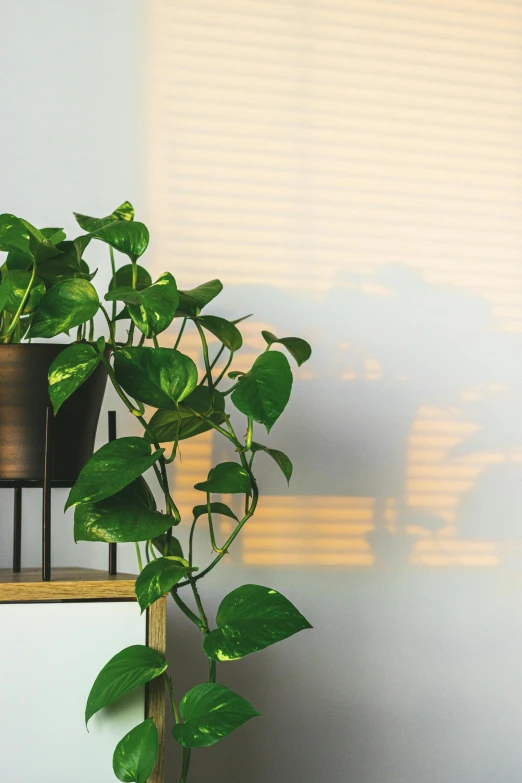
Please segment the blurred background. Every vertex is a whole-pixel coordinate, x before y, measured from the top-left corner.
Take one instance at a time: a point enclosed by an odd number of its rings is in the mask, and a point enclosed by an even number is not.
[[[221,743],[194,755],[192,777],[197,781],[336,783],[479,783],[519,781],[522,765],[522,295],[522,2],[516,0],[146,0],[0,1],[3,40],[0,52],[0,210],[75,232],[72,210],[102,216],[128,198],[152,233],[145,261],[153,277],[168,269],[185,288],[219,276],[226,288],[211,312],[231,318],[254,314],[243,326],[246,345],[233,366],[246,371],[264,345],[260,330],[304,337],[313,344],[313,359],[296,372],[292,404],[264,442],[286,451],[295,464],[290,490],[275,466],[259,459],[261,506],[223,566],[204,582],[203,597],[212,610],[229,590],[248,581],[279,589],[299,607],[316,629],[241,661],[220,666],[219,678],[251,701],[264,714]],[[172,472],[176,495],[186,514],[198,499],[193,487],[224,454],[210,432],[182,444],[182,466]],[[169,618],[169,657],[179,693],[205,677],[198,633],[174,610]],[[54,564],[106,566],[106,547],[72,543],[72,514],[62,515],[65,490],[54,493]],[[39,494],[27,491],[24,512],[24,566],[39,559]],[[10,563],[12,494],[4,490],[0,499],[0,566]],[[99,247],[91,255],[100,287],[109,281],[108,255]],[[133,424],[109,392],[104,409],[118,408],[118,435],[133,434]],[[135,571],[133,549],[120,548],[120,568]],[[176,779],[178,752],[169,742],[168,780]],[[181,349],[195,357],[196,337],[189,333]],[[197,546],[202,562],[210,556],[206,539]],[[106,413],[100,422],[99,445],[106,441]],[[175,330],[164,335],[162,344],[173,345]]]

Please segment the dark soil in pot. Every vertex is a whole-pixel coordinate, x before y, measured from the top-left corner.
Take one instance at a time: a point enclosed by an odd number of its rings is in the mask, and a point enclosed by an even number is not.
[[[58,343],[0,345],[0,481],[41,481],[43,477],[46,409],[50,404],[47,375],[50,364],[66,346]],[[107,380],[106,369],[100,364],[85,383],[64,402],[54,420],[52,459],[52,480],[72,484],[77,478],[80,471],[93,453],[96,431]]]

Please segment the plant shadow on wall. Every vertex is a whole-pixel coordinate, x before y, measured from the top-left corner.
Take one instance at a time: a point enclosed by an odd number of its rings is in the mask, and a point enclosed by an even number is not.
[[[99,448],[83,467],[68,496],[65,508],[74,507],[74,540],[135,544],[139,572],[134,591],[143,612],[169,592],[178,608],[200,633],[208,676],[179,698],[176,692],[176,671],[167,674],[168,663],[161,654],[144,645],[130,646],[113,657],[100,672],[91,689],[85,711],[85,722],[135,689],[161,677],[168,692],[174,718],[173,737],[182,748],[181,783],[188,779],[192,750],[213,745],[260,713],[244,698],[217,681],[218,663],[235,661],[311,627],[294,605],[276,590],[252,583],[235,588],[223,599],[211,624],[200,593],[201,582],[222,560],[258,507],[259,491],[254,471],[257,454],[266,453],[289,482],[293,468],[287,455],[253,439],[256,423],[270,432],[289,402],[293,379],[289,358],[300,366],[309,359],[312,350],[306,341],[263,331],[264,349],[248,369],[231,366],[243,340],[239,325],[248,315],[230,321],[205,310],[223,290],[218,279],[187,291],[178,290],[174,277],[166,271],[153,283],[145,267],[138,263],[149,245],[147,226],[134,220],[134,210],[127,201],[103,219],[74,213],[84,233],[69,242],[60,228],[37,229],[27,221],[11,215],[0,215],[0,250],[6,252],[0,288],[1,344],[52,337],[76,329],[76,340],[59,352],[49,368],[49,394],[55,414],[101,365],[124,405],[143,427],[143,437],[120,437]],[[194,485],[202,500],[192,510],[184,542],[172,533],[182,520],[166,467],[179,457],[179,444],[211,429],[232,446],[232,457],[215,465]],[[132,729],[117,745],[113,760],[114,773],[120,781],[147,783],[158,758],[158,733],[152,717]],[[113,276],[103,304],[92,282],[93,277],[84,256],[91,242],[106,243]],[[211,547],[210,562],[199,562],[192,547],[195,528],[205,525]],[[201,374],[192,358],[180,350],[190,329],[199,335],[203,369]],[[173,348],[160,347],[157,337],[175,321],[179,326]],[[161,490],[163,511],[159,511],[153,494],[143,474],[151,470]],[[223,541],[216,533],[217,518],[232,519],[232,530]],[[243,416],[242,431],[235,431],[230,415],[232,405]],[[235,511],[218,499],[225,494],[242,498]],[[94,319],[100,310],[105,320],[105,336],[97,336]],[[212,358],[206,336],[214,335],[221,346]],[[225,355],[224,367],[217,369],[217,362]],[[122,255],[128,263],[117,265]]]
[[[241,541],[243,562],[250,565],[328,565],[351,568],[460,567],[517,565],[522,502],[522,365],[513,358],[522,355],[522,333],[502,330],[487,301],[463,289],[429,283],[410,267],[394,264],[369,275],[351,275],[339,280],[323,299],[308,301],[309,327],[319,348],[307,376],[297,385],[296,416],[281,420],[276,436],[282,443],[291,440],[296,469],[290,506],[277,491],[269,496]],[[253,303],[252,309],[262,302],[265,329],[282,317],[290,319],[297,300],[286,291],[265,287],[234,287],[234,297]],[[307,421],[321,435],[311,452],[306,428],[295,426],[296,421]],[[212,438],[212,460],[226,453],[217,439]],[[260,480],[266,478],[260,465]]]

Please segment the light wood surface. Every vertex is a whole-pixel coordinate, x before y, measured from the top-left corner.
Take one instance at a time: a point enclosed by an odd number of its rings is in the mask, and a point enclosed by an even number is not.
[[[164,783],[164,751],[165,729],[165,682],[162,676],[147,685],[147,717],[154,718],[158,733],[160,750],[157,763],[153,773],[149,779],[149,783]],[[152,604],[148,611],[147,636],[147,645],[162,654],[166,655],[166,596]]]
[[[23,569],[21,573],[15,575],[8,569],[0,569],[0,602],[64,600],[121,599],[135,599],[134,587],[136,577],[129,574],[120,574],[110,577],[107,572],[80,568],[55,568],[52,572],[52,582],[41,582],[41,569]]]

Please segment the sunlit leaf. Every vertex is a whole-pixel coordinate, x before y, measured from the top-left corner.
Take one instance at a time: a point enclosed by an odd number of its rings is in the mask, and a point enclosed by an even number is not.
[[[30,234],[27,228],[20,219],[11,214],[2,214],[0,217],[0,251],[8,251],[17,250],[30,256]]]
[[[198,320],[204,328],[218,338],[229,350],[234,352],[240,349],[243,342],[241,333],[233,323],[223,318],[215,316],[200,316]]]
[[[251,490],[251,480],[249,474],[240,464],[233,462],[225,462],[219,464],[210,470],[206,481],[196,484],[195,489],[206,492],[213,493],[228,494],[241,493],[248,494]]]
[[[91,344],[74,343],[60,352],[50,366],[48,375],[49,383],[49,392],[55,415],[63,403],[92,373],[98,365],[101,359],[101,354]]]
[[[113,768],[115,776],[123,783],[146,783],[153,771],[157,760],[159,749],[159,742],[158,733],[153,718],[148,718],[125,735],[116,747],[113,757]]]
[[[140,331],[148,338],[161,333],[170,325],[175,315],[179,300],[179,296],[175,279],[169,272],[164,272],[155,283],[141,292],[139,302],[124,301],[129,305],[128,310],[132,320]]]
[[[89,232],[95,231],[110,223],[120,220],[130,221],[134,219],[134,209],[130,203],[126,201],[117,208],[108,216],[101,218],[90,217],[79,213],[73,213],[78,223],[83,230]]]
[[[41,299],[33,320],[29,334],[31,338],[39,337],[50,338],[60,333],[71,329],[93,318],[99,308],[99,299],[96,291],[89,281],[78,278],[63,280],[52,287]]]
[[[168,664],[160,653],[144,645],[133,645],[123,650],[113,657],[103,668],[94,682],[87,701],[85,717],[86,724],[93,715],[103,708],[116,701],[128,693],[160,676],[167,668]]]
[[[249,702],[223,685],[215,683],[208,683],[193,687],[182,699],[179,706],[180,714],[184,722],[175,725],[172,730],[173,735],[179,744],[187,748],[206,747],[214,744],[252,718],[261,715]]]
[[[149,241],[149,233],[147,228],[144,224],[137,221],[117,220],[118,221],[108,223],[100,228],[91,231],[92,236],[105,242],[134,261],[142,255],[147,248]]]
[[[269,346],[275,343],[284,345],[289,352],[300,366],[310,358],[312,351],[311,346],[303,339],[295,337],[278,338],[272,333],[268,331],[262,331],[262,335]]]
[[[216,620],[218,628],[207,635],[204,640],[203,648],[208,657],[215,660],[224,661],[239,659],[251,653],[261,650],[298,632],[312,627],[291,602],[275,590],[257,585],[244,585],[234,590],[224,598],[217,612]]]
[[[92,503],[114,495],[144,473],[163,454],[163,449],[158,450],[151,454],[151,445],[142,438],[134,437],[124,437],[108,442],[96,451],[81,471],[78,479],[70,491],[66,505],[66,509],[79,503]]]
[[[231,399],[236,408],[255,421],[265,425],[268,432],[282,413],[290,397],[293,379],[288,361],[282,353],[276,351],[263,354],[257,358],[249,372],[239,377],[237,388],[232,392]]]
[[[223,288],[222,284],[219,280],[214,279],[193,289],[185,291],[178,291],[180,296],[178,309],[176,315],[179,316],[194,316],[219,294]]]
[[[114,369],[118,382],[129,395],[146,404],[159,408],[171,408],[174,403],[180,402],[196,387],[198,378],[197,369],[192,359],[176,350],[168,348],[133,347],[117,351],[114,358]]]

